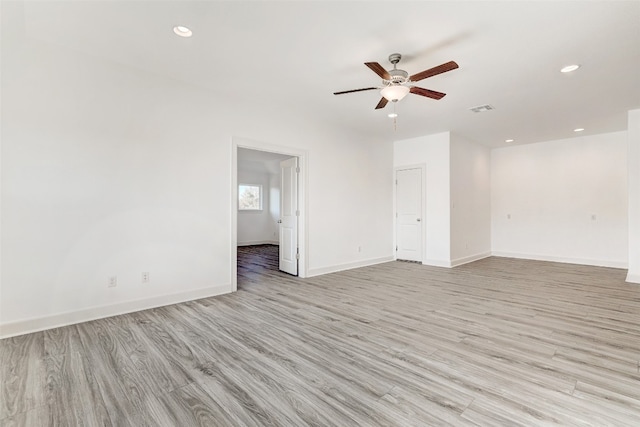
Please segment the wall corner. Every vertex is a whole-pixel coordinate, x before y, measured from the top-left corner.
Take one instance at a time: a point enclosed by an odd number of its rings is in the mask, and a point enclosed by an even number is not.
[[[640,283],[640,109],[628,111],[628,131],[627,135],[628,141],[628,220],[628,271],[627,282]]]

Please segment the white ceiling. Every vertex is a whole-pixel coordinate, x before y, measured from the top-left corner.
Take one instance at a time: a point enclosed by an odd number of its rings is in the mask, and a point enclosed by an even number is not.
[[[573,137],[576,126],[586,128],[582,135],[626,130],[626,111],[640,107],[640,1],[427,1],[418,2],[396,1],[253,1],[83,1],[53,2],[25,2],[25,26],[27,36],[210,89],[213,96],[231,96],[285,111],[294,109],[315,116],[320,123],[351,128],[364,135],[379,135],[391,139],[401,139],[450,130],[487,146],[503,146],[507,137],[525,143]],[[440,102],[410,94],[396,105],[399,116],[396,131],[387,115],[392,109],[391,103],[383,110],[373,110],[381,96],[373,91],[334,96],[334,91],[376,86],[381,80],[362,63],[375,61],[390,69],[387,56],[396,51],[405,56],[399,66],[412,74],[454,59],[461,68],[420,82],[419,86],[447,93]],[[178,24],[190,27],[195,35],[187,40],[173,35],[172,27]],[[569,75],[559,73],[560,67],[576,62],[583,68]],[[496,110],[483,113],[471,113],[468,108],[490,103]]]

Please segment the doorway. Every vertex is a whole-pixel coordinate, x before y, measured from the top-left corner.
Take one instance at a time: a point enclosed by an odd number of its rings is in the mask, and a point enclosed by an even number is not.
[[[259,271],[270,274],[282,271],[292,275],[302,277],[306,276],[305,248],[306,244],[306,199],[305,194],[306,184],[306,155],[304,151],[233,138],[232,183],[232,245],[231,249],[232,267],[232,292],[238,289],[238,263],[250,260],[249,272],[254,276]],[[242,198],[245,209],[241,209],[240,204]],[[243,194],[249,188],[250,194]]]
[[[424,171],[422,167],[409,167],[396,169],[396,198],[395,202],[396,208],[396,259],[405,261],[422,262],[423,254],[423,182]]]

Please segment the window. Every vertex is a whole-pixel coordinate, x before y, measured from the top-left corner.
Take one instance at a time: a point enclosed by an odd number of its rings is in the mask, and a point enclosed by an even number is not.
[[[240,184],[238,187],[238,210],[262,210],[262,185],[254,185]]]

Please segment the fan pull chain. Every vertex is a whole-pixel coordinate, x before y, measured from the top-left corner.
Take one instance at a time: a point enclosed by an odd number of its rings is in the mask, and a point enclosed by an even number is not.
[[[397,119],[396,106],[397,102],[395,100],[393,103],[393,120],[394,132],[397,131]],[[395,63],[394,66],[395,68]]]

